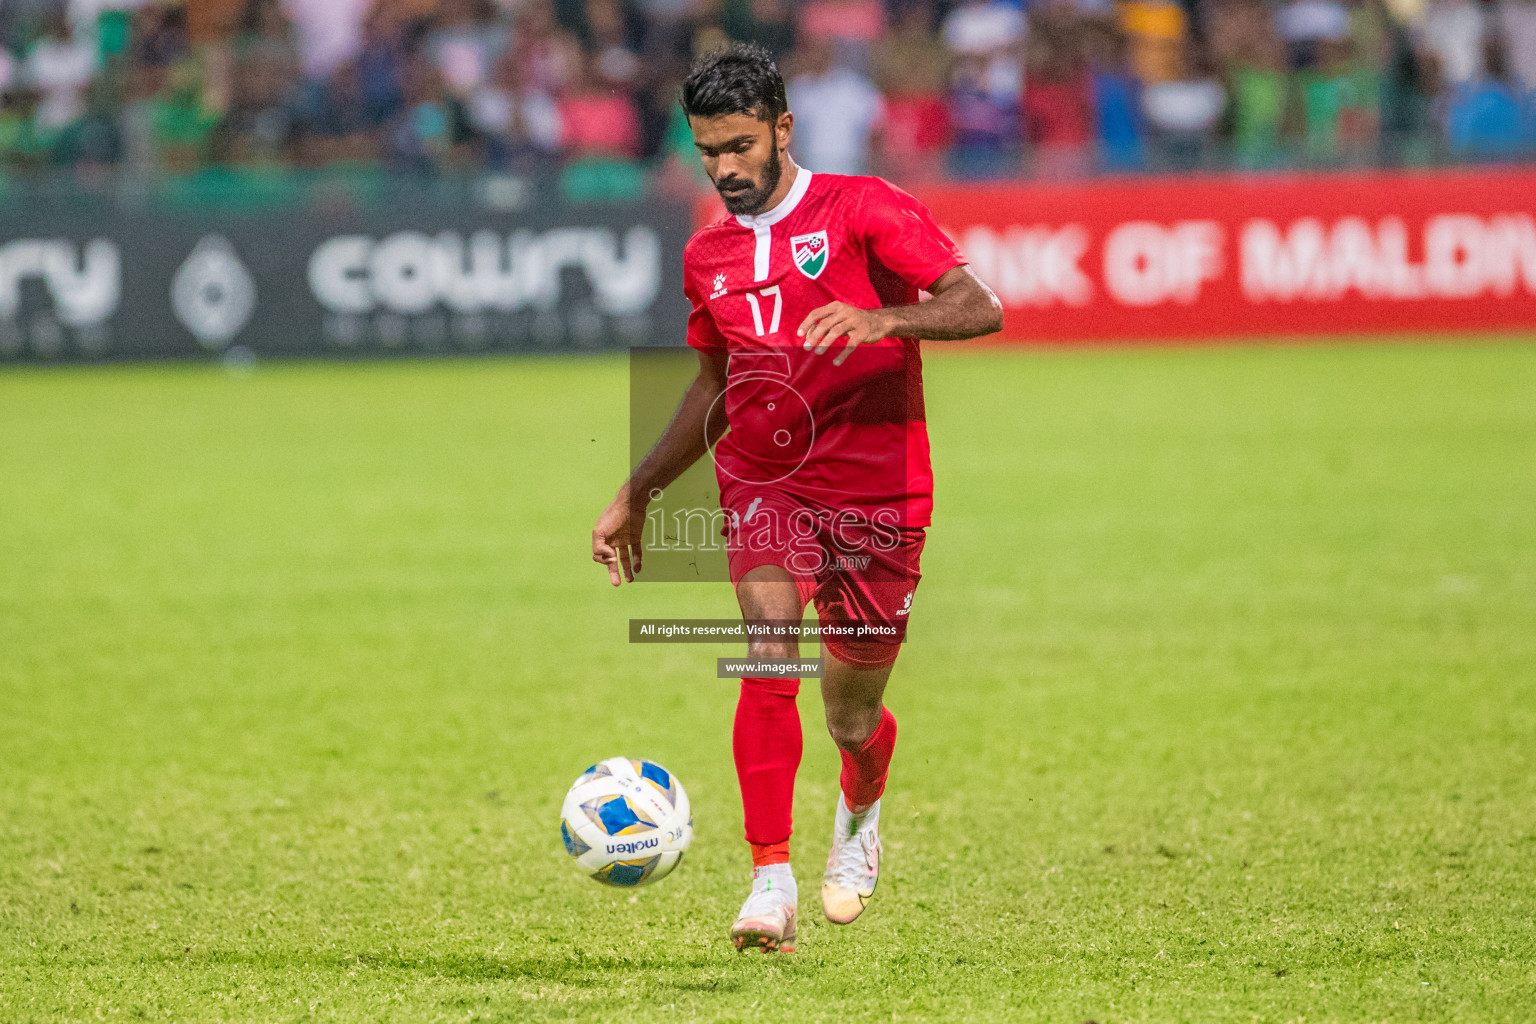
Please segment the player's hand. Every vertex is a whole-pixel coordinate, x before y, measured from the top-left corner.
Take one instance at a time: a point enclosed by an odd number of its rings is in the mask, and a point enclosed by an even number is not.
[[[823,355],[840,338],[846,338],[846,344],[833,361],[834,365],[841,365],[858,346],[878,341],[889,335],[888,319],[882,309],[867,310],[838,301],[822,306],[810,312],[797,330],[797,335],[804,337],[804,348]]]
[[[632,582],[642,567],[643,550],[642,539],[646,516],[647,501],[643,496],[631,499],[631,490],[627,482],[598,519],[592,533],[592,556],[594,561],[607,566],[611,584],[617,588],[624,581]]]

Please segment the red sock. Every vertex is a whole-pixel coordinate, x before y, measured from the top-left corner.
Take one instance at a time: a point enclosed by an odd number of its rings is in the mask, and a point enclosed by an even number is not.
[[[849,809],[857,813],[880,798],[884,790],[897,734],[896,720],[888,708],[882,708],[881,720],[878,726],[857,752],[841,751],[843,766],[840,778],[841,788]]]
[[[788,862],[788,842],[792,828],[793,785],[802,754],[802,732],[796,704],[799,679],[744,678],[736,711],[733,736],[733,750],[743,802],[746,838],[753,846],[754,866]]]
[[[787,840],[783,842],[771,844],[751,844],[753,864],[754,868],[776,864],[786,864],[790,862],[789,851],[789,844]]]

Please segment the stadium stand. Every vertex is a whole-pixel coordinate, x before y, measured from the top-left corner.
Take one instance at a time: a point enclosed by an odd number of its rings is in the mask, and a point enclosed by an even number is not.
[[[583,0],[203,0],[187,4],[138,0],[15,0],[0,6],[0,182],[13,190],[63,178],[70,192],[127,180],[152,183],[175,202],[276,205],[317,181],[343,181],[353,188],[401,176],[443,180],[490,173],[553,180],[568,200],[683,193],[700,183],[674,93],[692,54],[732,38],[756,40],[780,56],[798,112],[801,154],[816,169],[882,173],[904,182],[944,179],[1064,180],[1099,174],[1407,166],[1524,159],[1536,152],[1536,0],[1032,0]]]

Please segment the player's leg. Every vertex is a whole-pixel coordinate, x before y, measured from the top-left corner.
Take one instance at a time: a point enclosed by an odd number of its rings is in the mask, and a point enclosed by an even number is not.
[[[753,849],[754,866],[787,862],[794,779],[802,753],[802,736],[796,701],[800,683],[798,678],[749,677],[742,680],[733,733],[733,747],[743,803],[746,836]],[[766,565],[752,569],[738,583],[736,591],[744,622],[799,622],[803,612],[800,587],[784,568]],[[798,658],[799,644],[793,637],[778,639],[753,638],[748,645],[748,656],[755,659]]]
[[[824,644],[824,673],[822,691],[828,730],[840,751],[843,763],[831,847],[822,889],[824,913],[829,921],[845,925],[858,917],[877,886],[880,854],[879,825],[880,804],[896,740],[896,720],[882,700],[899,646],[894,644]]]
[[[800,682],[799,678],[750,677],[743,679],[733,729],[733,749],[743,804],[746,837],[753,850],[754,887],[730,933],[738,949],[790,950],[794,949],[797,887],[788,862],[794,783],[802,752],[802,734],[796,702]],[[744,621],[800,622],[807,596],[804,585],[779,565],[762,565],[748,571],[737,583],[736,592]],[[798,658],[799,643],[793,637],[750,640],[748,652],[750,658]]]
[[[863,631],[856,636],[828,632],[823,638],[824,670],[822,689],[828,730],[839,748],[843,762],[832,844],[822,891],[824,912],[829,921],[846,925],[859,916],[876,888],[881,850],[878,829],[881,801],[896,741],[896,720],[883,703],[885,689],[905,635],[913,596],[920,577],[919,561],[926,534],[922,528],[901,529],[896,544],[869,542],[862,548],[871,558],[861,568],[839,574],[818,594],[817,611],[823,626],[856,627]]]

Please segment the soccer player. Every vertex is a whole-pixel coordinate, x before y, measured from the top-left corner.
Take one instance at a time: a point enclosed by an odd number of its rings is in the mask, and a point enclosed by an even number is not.
[[[597,520],[592,537],[593,560],[606,564],[614,587],[642,571],[642,534],[648,502],[707,452],[714,454],[731,578],[747,623],[799,623],[807,604],[814,602],[822,632],[824,707],[829,734],[842,752],[841,790],[821,897],[827,920],[844,925],[857,918],[876,888],[880,852],[878,821],[897,725],[882,699],[910,610],[933,499],[918,341],[975,338],[1001,329],[1001,306],[917,199],[877,177],[813,174],[790,157],[794,122],[780,73],[765,50],[736,44],[697,60],[680,94],[699,154],[729,214],[695,234],[684,251],[685,291],[693,306],[686,334],[701,367],[667,428]],[[754,867],[752,890],[730,932],[738,949],[792,950],[796,939],[797,887],[789,862],[793,786],[802,751],[797,678],[743,678],[734,723],[733,748]],[[748,643],[752,659],[798,658],[795,638],[776,633]]]

